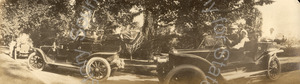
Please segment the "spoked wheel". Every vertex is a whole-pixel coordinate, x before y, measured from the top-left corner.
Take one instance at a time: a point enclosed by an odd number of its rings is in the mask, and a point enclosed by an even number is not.
[[[275,56],[273,57],[271,57],[268,62],[268,67],[266,76],[271,80],[275,80],[279,78],[281,71],[281,66],[279,61],[277,57]]]
[[[88,61],[86,69],[87,74],[90,79],[97,81],[103,81],[107,79],[110,75],[111,71],[111,69],[110,65],[106,59],[99,57],[95,57],[93,58],[92,58]]]
[[[43,70],[43,69],[45,65],[45,63],[41,55],[37,54],[31,54],[28,58],[28,65],[29,69],[34,70]]]
[[[165,79],[163,84],[199,84],[203,81],[206,81],[207,80],[205,76],[205,74],[202,70],[195,66],[191,65],[179,65],[179,66],[171,70],[167,75]]]

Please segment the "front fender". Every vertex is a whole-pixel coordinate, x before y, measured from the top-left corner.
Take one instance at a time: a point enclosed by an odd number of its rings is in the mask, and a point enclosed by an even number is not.
[[[46,59],[46,55],[41,49],[37,48],[33,48],[34,52],[29,55],[29,56],[33,55],[40,54],[45,62],[47,63],[49,61]]]
[[[284,50],[278,49],[268,49],[267,51],[268,55],[273,56],[274,56],[278,53],[284,52]]]

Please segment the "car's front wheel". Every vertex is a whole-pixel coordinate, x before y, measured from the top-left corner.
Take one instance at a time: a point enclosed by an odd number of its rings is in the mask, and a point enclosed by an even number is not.
[[[207,81],[205,74],[201,69],[193,65],[180,65],[176,67],[169,72],[164,80],[164,83],[162,84],[201,84],[199,83],[203,84],[200,82],[203,82]]]
[[[87,64],[86,69],[87,74],[90,79],[97,81],[103,81],[107,79],[110,75],[111,73],[111,69],[110,65],[106,59],[99,57],[94,57],[90,59]]]
[[[279,78],[281,71],[281,66],[279,61],[277,57],[278,56],[273,56],[275,57],[271,57],[268,62],[268,66],[266,76],[271,80],[275,80]]]
[[[44,61],[41,55],[39,54],[32,53],[28,58],[28,65],[29,69],[34,70],[43,70],[46,63]]]

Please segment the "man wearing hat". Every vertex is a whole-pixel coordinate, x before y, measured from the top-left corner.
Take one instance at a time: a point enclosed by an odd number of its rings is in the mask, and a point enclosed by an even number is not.
[[[232,25],[230,34],[229,35],[228,37],[227,35],[229,42],[229,46],[233,49],[238,49],[243,48],[246,42],[250,41],[248,37],[248,33],[245,29],[240,27],[240,28],[237,27],[239,26],[235,25]],[[241,30],[239,31],[238,29],[239,29]]]
[[[231,26],[229,29],[229,33],[228,31],[229,35],[227,37],[228,43],[230,47],[236,45],[238,43],[239,37],[238,31],[239,31],[237,26]]]
[[[245,43],[249,41],[250,41],[248,37],[248,33],[244,28],[240,27],[239,27],[236,25],[232,25],[229,29],[229,35],[227,37],[227,44],[230,50],[231,56],[233,56],[230,60],[229,58],[229,62],[233,62],[238,60],[242,60],[245,59],[245,52],[244,54],[245,49],[244,46],[245,48]]]

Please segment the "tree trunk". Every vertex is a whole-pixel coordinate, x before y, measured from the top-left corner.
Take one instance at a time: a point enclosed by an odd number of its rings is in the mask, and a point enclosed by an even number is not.
[[[155,20],[151,11],[146,11],[145,14],[145,22],[143,27],[142,29],[144,30],[142,30],[145,36],[145,42],[143,42],[147,44],[146,50],[145,54],[146,52],[147,59],[150,59],[151,54],[152,56],[154,45],[153,40],[155,37],[154,38],[155,33],[154,30],[155,32],[154,28],[155,28],[154,24]]]

